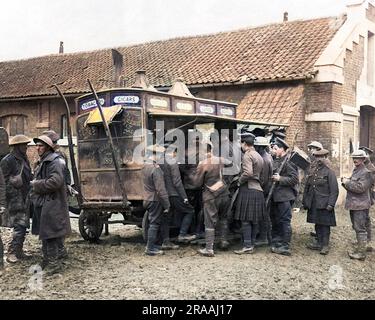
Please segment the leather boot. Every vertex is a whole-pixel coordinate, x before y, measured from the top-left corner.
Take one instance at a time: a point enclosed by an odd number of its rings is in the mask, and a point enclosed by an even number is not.
[[[164,254],[164,252],[155,246],[155,244],[157,237],[158,233],[158,229],[159,229],[157,225],[150,225],[148,232],[147,246],[146,247],[145,254],[148,255],[152,256],[156,255],[160,255]]]
[[[223,250],[227,250],[228,249],[230,244],[228,240],[228,234],[229,228],[228,221],[225,219],[221,221],[220,226],[220,237],[219,248]]]
[[[213,249],[215,237],[215,229],[211,229],[207,228],[206,227],[205,234],[206,247],[202,249],[198,250],[198,251],[201,255],[209,257],[213,257],[214,255],[214,251]]]
[[[362,261],[365,260],[366,256],[366,248],[367,242],[362,240],[360,241],[358,241],[358,245],[356,249],[354,251],[350,252],[348,252],[348,254],[351,259],[362,260]]]

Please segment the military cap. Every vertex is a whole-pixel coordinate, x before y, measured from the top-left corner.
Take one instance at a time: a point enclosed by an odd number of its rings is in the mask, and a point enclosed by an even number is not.
[[[254,146],[269,146],[269,142],[267,138],[259,136],[257,137],[256,137],[254,142]]]
[[[278,138],[284,139],[286,138],[286,134],[280,131],[276,130],[274,130],[273,132],[272,130],[272,134],[276,137],[280,137]]]
[[[362,146],[358,148],[360,149],[358,150],[363,150],[364,151],[368,154],[372,154],[375,152],[373,150],[367,147],[363,146]]]
[[[274,142],[274,144],[275,144],[279,147],[283,147],[286,151],[289,147],[289,145],[282,139],[278,137],[277,137]]]
[[[255,135],[250,132],[245,132],[247,133],[244,133],[240,135],[241,141],[242,142],[250,143],[250,144],[254,143],[255,137],[256,139]]]
[[[321,156],[325,156],[329,154],[329,151],[323,148],[323,149],[318,150],[314,152],[313,153],[314,156],[319,156],[317,157]]]
[[[52,142],[56,143],[60,138],[60,136],[53,130],[47,130],[42,132],[42,135],[45,135],[49,137],[52,141]]]
[[[146,148],[146,150],[151,151],[154,153],[163,153],[165,152],[165,148],[162,146],[158,144],[153,144],[155,145],[151,145]]]
[[[32,140],[28,137],[24,135],[20,134],[18,135],[16,135],[9,140],[9,146],[20,144],[27,144],[31,142]]]
[[[34,143],[37,144],[35,143],[41,142],[45,144],[53,149],[54,149],[54,145],[55,146],[51,139],[47,136],[46,135],[42,135],[38,137],[33,139]]]
[[[323,147],[321,143],[317,141],[312,141],[309,145],[308,143],[308,147],[311,147],[319,149],[323,149]]]
[[[351,154],[351,158],[367,158],[367,155],[365,151],[361,150],[357,150],[355,151]]]

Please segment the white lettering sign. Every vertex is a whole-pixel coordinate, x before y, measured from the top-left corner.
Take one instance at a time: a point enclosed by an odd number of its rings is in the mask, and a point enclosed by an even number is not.
[[[81,109],[84,110],[86,110],[97,107],[97,105],[96,100],[92,100],[87,102],[86,102],[81,105]],[[99,99],[101,105],[103,106],[105,102],[106,101],[102,98]]]
[[[229,116],[233,116],[234,114],[232,109],[228,108],[223,108],[222,106],[221,110],[221,114],[224,115]]]
[[[154,99],[150,99],[150,101],[151,105],[155,107],[166,108],[168,107],[168,102],[164,100],[158,99],[152,98]]]
[[[180,103],[180,102],[176,104],[176,108],[180,110],[188,111],[192,111],[193,109],[193,105],[192,105],[188,103]]]
[[[119,104],[126,103],[133,104],[137,104],[140,100],[141,99],[137,96],[115,96],[114,99],[114,103]]]
[[[200,105],[200,111],[206,113],[214,113],[214,108],[212,106],[206,105]]]

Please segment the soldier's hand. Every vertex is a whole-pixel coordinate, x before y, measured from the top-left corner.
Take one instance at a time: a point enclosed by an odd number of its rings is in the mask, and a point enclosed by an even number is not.
[[[1,215],[5,212],[6,208],[2,206],[0,208],[0,215]]]
[[[342,177],[341,180],[342,184],[346,184],[349,180],[348,178]]]
[[[326,210],[331,211],[335,208],[334,207],[330,205],[328,205],[326,209]]]
[[[187,198],[183,200],[184,204],[189,204],[189,200]]]
[[[163,212],[164,215],[167,215],[169,213],[169,209],[164,209]]]
[[[280,175],[276,173],[276,175],[275,173],[272,177],[272,180],[276,182],[280,181]]]

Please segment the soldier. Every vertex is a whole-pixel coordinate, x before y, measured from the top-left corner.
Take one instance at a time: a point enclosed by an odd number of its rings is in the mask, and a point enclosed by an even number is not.
[[[307,215],[307,222],[315,224],[316,238],[312,242],[307,244],[307,248],[314,250],[319,250],[322,255],[328,254],[329,250],[330,228],[332,226],[336,226],[335,212],[334,209],[339,193],[337,180],[334,172],[331,168],[330,161],[326,158],[330,151],[322,149],[313,153],[316,160],[316,164],[306,178],[306,184],[303,196],[303,207],[308,210]]]
[[[59,154],[59,159],[61,163],[64,167],[64,175],[68,193],[71,195],[72,190],[70,184],[71,186],[71,175],[67,165],[67,157],[65,153],[60,150],[59,151],[60,146],[57,141],[61,138],[60,137],[54,130],[47,130],[42,133],[42,134],[47,136],[52,140],[54,147],[53,146],[54,151],[58,156]],[[58,244],[58,255],[59,259],[66,259],[68,258],[68,254],[64,244],[65,240],[64,236],[60,238],[58,238],[59,243]]]
[[[295,165],[289,162],[286,162],[279,175],[277,172],[287,156],[288,144],[283,140],[276,137],[275,144],[271,147],[275,156],[272,180],[276,183],[273,194],[272,195],[270,207],[270,213],[272,224],[272,244],[271,251],[278,254],[287,255],[291,255],[290,248],[291,234],[292,236],[291,222],[292,214],[291,210],[297,194],[296,187],[298,183],[298,171]]]
[[[157,162],[159,161],[165,151],[165,148],[159,145],[154,145],[147,147],[147,151],[152,152],[146,161],[142,170],[144,189],[144,207],[148,213],[148,218],[149,228],[147,234],[147,242],[145,254],[151,256],[164,254],[164,252],[158,248],[156,244],[163,214],[168,215],[170,208],[170,204],[162,170]]]
[[[371,205],[371,200],[370,193],[373,182],[373,178],[371,173],[365,166],[365,161],[367,157],[366,153],[362,150],[357,150],[352,153],[351,157],[353,160],[355,166],[351,178],[341,178],[342,185],[347,191],[345,209],[349,210],[352,223],[352,226],[356,233],[357,245],[353,251],[348,252],[350,258],[361,260],[365,260],[366,256],[366,249],[368,238],[367,229],[367,225],[369,217],[369,209]]]
[[[317,141],[313,141],[306,147],[308,148],[308,152],[311,162],[314,160],[315,160],[314,152],[315,154],[315,152],[323,149],[323,147],[321,143]]]
[[[222,170],[226,159],[217,157],[212,154],[212,146],[208,144],[206,159],[199,162],[195,175],[192,178],[193,185],[197,187],[203,187],[203,206],[204,216],[205,234],[206,248],[198,250],[202,256],[214,257],[214,252],[213,248],[215,239],[215,229],[218,222],[221,218],[227,214],[230,204],[228,187],[223,180]],[[222,234],[222,230],[220,230],[220,234]]]
[[[245,153],[243,157],[241,174],[238,183],[240,187],[236,205],[236,211],[234,217],[236,220],[240,220],[242,224],[243,240],[243,249],[233,251],[237,254],[245,254],[254,252],[254,245],[256,233],[256,227],[259,221],[265,220],[265,205],[264,196],[260,181],[263,168],[263,158],[255,151],[254,144],[255,136],[251,134],[248,134],[240,139],[242,148]]]
[[[261,185],[264,194],[264,198],[266,199],[270,190],[272,183],[271,179],[273,171],[273,160],[271,155],[266,151],[269,146],[268,139],[263,137],[256,137],[254,144],[255,149],[261,156],[263,160],[263,168],[261,178]],[[255,246],[260,246],[269,244],[267,237],[267,235],[270,231],[270,227],[268,219],[259,222],[258,227],[258,233],[257,238],[255,242]]]
[[[23,247],[27,230],[30,226],[30,208],[29,200],[30,182],[32,179],[30,164],[26,154],[27,146],[31,139],[23,135],[17,135],[10,139],[9,144],[12,150],[1,160],[0,165],[3,173],[6,186],[6,197],[7,217],[2,225],[13,228],[13,238],[9,246],[8,252],[7,261],[11,263],[15,263],[20,259],[26,259],[31,257],[24,252]]]
[[[42,268],[47,270],[48,274],[53,274],[62,271],[62,263],[58,255],[59,242],[71,232],[71,228],[68,209],[66,187],[64,175],[64,171],[65,167],[61,160],[59,155],[54,152],[54,145],[50,138],[43,135],[34,139],[38,154],[40,158],[35,174],[35,179],[31,182],[33,203],[36,214],[40,217],[39,226],[37,233],[42,241],[42,247],[43,257]]]
[[[310,161],[310,165],[311,166],[302,172],[301,170],[302,179],[301,180],[301,184],[299,190],[300,190],[298,198],[297,205],[299,207],[303,206],[301,196],[302,196],[305,189],[306,181],[308,174],[309,176],[309,171],[314,171],[315,161],[314,151],[315,152],[323,149],[323,147],[321,143],[317,141],[312,141],[311,143],[307,145],[308,154]],[[317,235],[315,232],[310,232],[310,236],[314,237],[315,239]]]
[[[0,170],[0,227],[2,223],[2,215],[4,214],[6,205],[6,190],[5,181],[3,175],[2,170]],[[3,243],[1,237],[1,230],[0,233],[0,270],[4,268],[4,248]]]
[[[194,150],[186,149],[186,155],[185,164],[180,166],[180,171],[182,175],[183,185],[187,195],[189,202],[194,209],[194,215],[193,219],[192,226],[195,232],[196,238],[200,238],[204,237],[204,221],[202,203],[202,188],[194,186],[192,179],[195,173],[197,166],[199,162],[199,140],[197,138]],[[189,163],[189,159],[191,156],[195,156],[195,163]]]
[[[180,230],[178,238],[178,242],[185,243],[195,239],[196,235],[188,235],[188,231],[192,222],[194,213],[194,209],[190,204],[185,190],[182,183],[179,167],[176,158],[176,145],[170,145],[166,151],[165,156],[165,162],[160,165],[164,175],[165,184],[168,194],[171,207],[175,214],[179,215],[182,218]],[[163,240],[162,249],[177,249],[178,247],[169,240],[169,235],[170,213],[168,215],[164,215],[161,227],[163,236]]]

